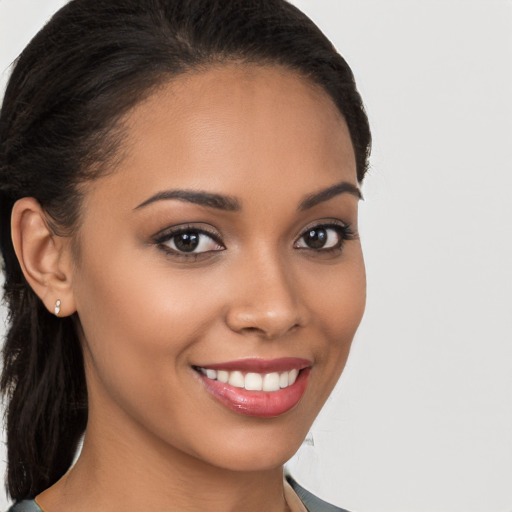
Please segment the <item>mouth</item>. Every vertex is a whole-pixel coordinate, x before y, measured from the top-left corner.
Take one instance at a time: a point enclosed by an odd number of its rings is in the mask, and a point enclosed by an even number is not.
[[[220,370],[198,367],[197,369],[210,380],[216,380],[222,383],[227,383],[232,386],[250,391],[256,391],[275,392],[293,385],[297,378],[300,370],[294,369],[280,373],[276,372],[262,374],[251,372],[245,374],[238,370],[232,371]]]
[[[312,363],[308,360],[297,358],[284,358],[275,360],[246,359],[224,363],[193,367],[210,395],[227,408],[243,415],[267,418],[278,416],[292,409],[298,404],[306,389]]]

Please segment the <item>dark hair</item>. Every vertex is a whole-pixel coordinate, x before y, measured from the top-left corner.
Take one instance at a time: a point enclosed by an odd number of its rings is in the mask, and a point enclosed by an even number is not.
[[[7,397],[8,492],[15,499],[32,498],[58,480],[69,468],[87,421],[87,397],[82,354],[78,336],[79,322],[77,317],[57,318],[50,314],[24,278],[11,242],[10,217],[14,202],[22,197],[36,197],[60,234],[71,235],[80,221],[80,184],[106,172],[119,156],[123,135],[119,122],[125,113],[162,84],[184,73],[231,61],[285,66],[321,86],[332,98],[347,122],[355,151],[358,181],[362,181],[367,169],[370,146],[370,133],[367,118],[349,66],[313,22],[285,0],[73,0],[58,12],[36,36],[18,58],[7,88],[0,115],[0,242],[4,259],[5,297],[9,310],[9,326],[3,353],[4,363],[0,387]]]

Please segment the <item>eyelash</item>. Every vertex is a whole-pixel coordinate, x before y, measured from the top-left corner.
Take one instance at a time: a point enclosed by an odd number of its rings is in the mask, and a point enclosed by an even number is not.
[[[341,251],[346,241],[357,239],[357,236],[350,224],[334,222],[326,223],[317,223],[310,226],[305,229],[294,244],[294,247],[300,250],[308,250],[323,254],[324,255],[330,255]],[[321,230],[334,230],[339,238],[338,242],[333,247],[316,249],[309,247],[297,247],[298,242],[311,232]]]
[[[204,228],[191,225],[187,225],[176,228],[172,228],[159,233],[154,237],[154,243],[162,250],[169,255],[173,257],[190,261],[195,261],[199,258],[215,252],[220,252],[226,249],[219,236],[215,233]],[[294,243],[294,248],[301,250],[305,250],[328,255],[341,251],[346,241],[356,239],[357,236],[349,224],[334,222],[317,223],[305,228]],[[178,236],[184,234],[197,234],[201,239],[201,235],[205,235],[218,245],[220,248],[199,252],[191,252],[181,251],[171,248],[168,244]],[[332,247],[326,248],[298,247],[297,245],[307,234],[319,230],[334,230],[339,238],[338,242]],[[176,246],[175,240],[174,245]]]
[[[196,261],[197,259],[213,252],[219,252],[225,249],[224,245],[217,234],[202,227],[198,227],[191,225],[186,225],[175,228],[171,228],[162,232],[155,237],[154,243],[162,250],[169,255],[176,258],[192,261]],[[186,252],[173,249],[167,244],[170,242],[176,237],[183,234],[192,234],[190,233],[197,234],[201,239],[201,235],[205,235],[221,247],[222,248],[201,252]]]

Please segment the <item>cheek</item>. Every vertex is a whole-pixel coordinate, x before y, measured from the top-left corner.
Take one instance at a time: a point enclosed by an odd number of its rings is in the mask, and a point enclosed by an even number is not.
[[[211,291],[212,282],[201,278],[192,280],[186,272],[170,272],[162,258],[139,257],[132,252],[131,258],[112,255],[107,266],[92,256],[84,266],[88,269],[80,276],[77,296],[77,305],[88,340],[100,339],[109,340],[114,344],[122,344],[139,341],[141,352],[145,353],[170,347],[170,339],[182,339],[193,335],[193,329],[199,329],[198,309],[204,312],[204,317],[208,318],[214,307]]]
[[[115,255],[111,254],[108,266],[92,255],[83,264],[84,271],[79,277],[77,285],[77,306],[85,336],[84,343],[89,364],[89,377],[92,383],[94,379],[118,401],[129,399],[135,402],[143,402],[148,399],[157,401],[166,400],[163,390],[169,388],[177,379],[177,367],[183,367],[189,346],[195,343],[214,321],[217,308],[211,284],[201,279],[192,280],[183,273],[175,272],[171,274],[165,263],[153,261],[149,258],[125,257],[119,255]]]
[[[319,351],[319,362],[328,368],[327,372],[333,375],[333,387],[345,365],[353,338],[364,314],[366,299],[366,277],[364,263],[360,247],[358,247],[356,257],[352,257],[337,269],[333,269],[332,274],[328,272],[316,276],[314,288],[315,294],[312,321],[317,332],[321,333],[326,343],[324,350]]]
[[[318,319],[320,328],[324,331],[327,337],[331,339],[341,335],[349,336],[354,334],[362,318],[366,302],[366,281],[365,268],[361,252],[359,248],[357,257],[353,257],[345,263],[331,272],[320,273],[314,276],[315,304],[314,318]]]

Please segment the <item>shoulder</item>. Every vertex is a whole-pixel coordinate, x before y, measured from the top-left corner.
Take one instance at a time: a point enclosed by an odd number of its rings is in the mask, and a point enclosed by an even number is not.
[[[290,476],[286,474],[286,480],[303,503],[309,512],[349,512],[344,509],[339,508],[324,501],[314,495],[302,487]],[[14,504],[7,512],[42,512],[39,506],[32,500],[24,500]]]
[[[42,511],[35,501],[31,500],[24,500],[15,503],[7,512],[42,512]]]
[[[339,508],[324,501],[314,495],[299,485],[290,475],[285,475],[286,480],[303,503],[309,512],[349,512],[344,509]]]

